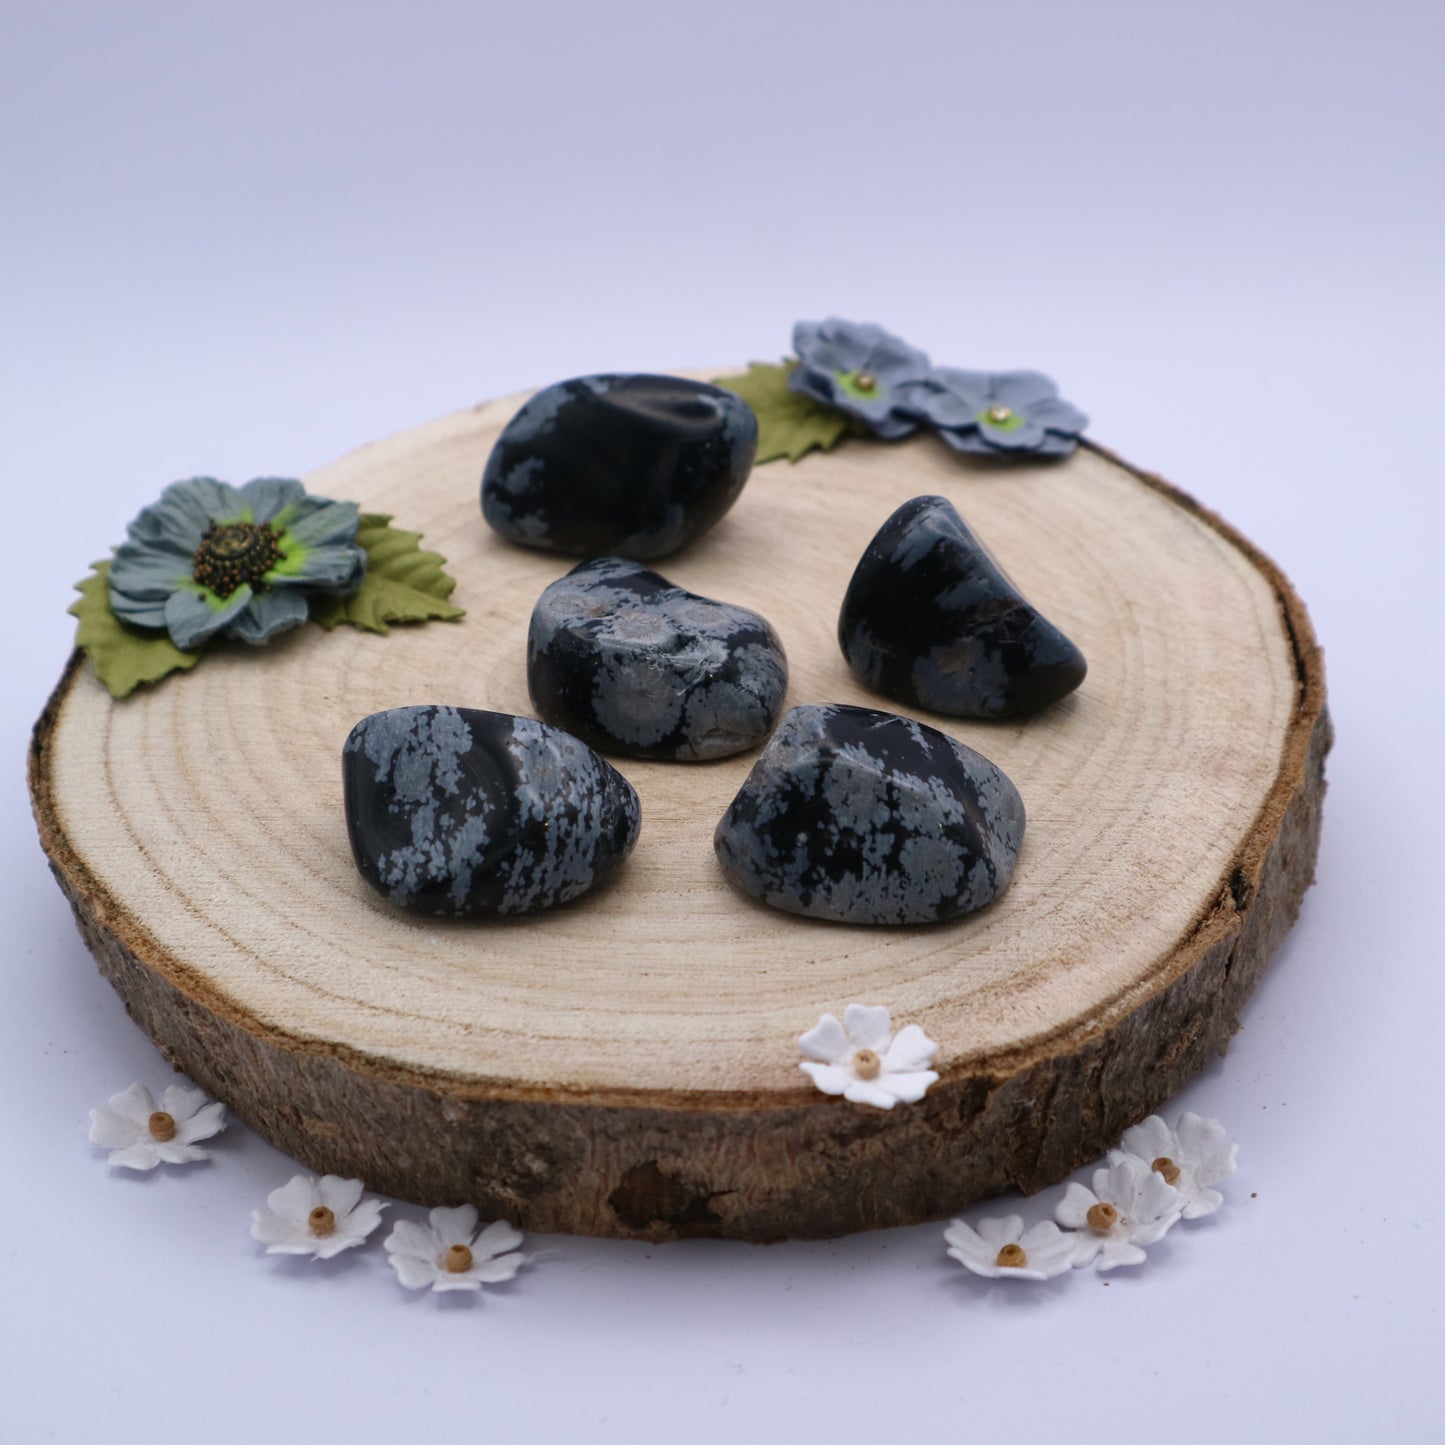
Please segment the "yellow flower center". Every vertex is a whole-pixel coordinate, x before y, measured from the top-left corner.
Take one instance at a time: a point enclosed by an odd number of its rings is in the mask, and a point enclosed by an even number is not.
[[[168,1142],[174,1139],[177,1132],[177,1123],[170,1113],[163,1111],[156,1111],[150,1114],[147,1123],[148,1130],[152,1138],[157,1142]]]
[[[445,1251],[438,1261],[447,1272],[458,1274],[467,1272],[472,1266],[474,1257],[469,1247],[463,1244],[454,1244]]]
[[[856,390],[866,393],[871,393],[877,389],[877,379],[872,373],[861,372],[854,378],[854,386]]]
[[[1173,1185],[1177,1182],[1181,1175],[1181,1169],[1169,1156],[1161,1156],[1153,1160],[1151,1168],[1162,1175],[1166,1183]]]
[[[1004,425],[1013,419],[1014,414],[1011,408],[1003,404],[994,404],[988,408],[985,414],[988,421],[996,425]]]
[[[1017,1243],[1010,1243],[1005,1245],[999,1250],[996,1260],[997,1266],[1005,1268],[1024,1268],[1028,1262],[1026,1251]]]
[[[859,1078],[866,1080],[877,1078],[881,1071],[882,1063],[880,1056],[872,1049],[864,1048],[856,1051],[853,1056],[852,1063],[854,1071]]]
[[[330,1208],[323,1205],[319,1205],[311,1210],[308,1219],[310,1233],[316,1238],[324,1238],[334,1234],[336,1223],[334,1212]]]
[[[1096,1233],[1107,1234],[1119,1220],[1119,1214],[1114,1205],[1104,1202],[1098,1202],[1089,1209],[1086,1216],[1087,1223]]]

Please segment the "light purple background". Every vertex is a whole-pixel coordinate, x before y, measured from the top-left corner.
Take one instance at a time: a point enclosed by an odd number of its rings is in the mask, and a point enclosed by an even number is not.
[[[76,3],[8,0],[0,9],[0,403],[4,412],[4,963],[0,1055],[7,1118],[0,1260],[0,1437],[7,1441],[426,1441],[1055,1440],[1429,1441],[1441,1438],[1440,876],[1442,335],[1442,15],[1433,3],[715,4]],[[70,646],[69,587],[167,480],[302,472],[368,440],[488,396],[594,369],[666,369],[780,356],[794,319],[834,314],[881,321],[951,364],[1044,368],[1093,416],[1092,434],[1213,505],[1282,563],[1309,603],[1326,648],[1337,733],[1318,885],[1231,1048],[1176,1103],[1226,1120],[1242,1149],[1223,1215],[1172,1234],[1140,1272],[1083,1273],[1039,1289],[982,1286],[945,1260],[937,1226],[775,1248],[702,1243],[661,1248],[562,1238],[516,1284],[470,1304],[403,1294],[375,1248],[329,1267],[268,1261],[247,1236],[248,1211],[293,1171],[289,1161],[237,1127],[207,1167],[115,1178],[84,1141],[87,1108],[136,1078],[161,1086],[169,1074],[96,973],[36,847],[20,773],[27,733]]]

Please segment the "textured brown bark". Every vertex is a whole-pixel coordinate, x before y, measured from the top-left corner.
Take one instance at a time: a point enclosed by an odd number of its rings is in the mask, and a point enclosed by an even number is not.
[[[1147,990],[1059,1036],[945,1074],[920,1104],[883,1113],[816,1096],[722,1095],[700,1108],[695,1097],[591,1100],[574,1090],[498,1089],[414,1070],[337,1045],[304,1041],[245,1016],[162,952],[72,846],[55,803],[52,753],[57,716],[84,662],[73,656],[34,732],[28,776],[40,838],[89,948],[136,1022],[172,1062],[284,1151],[312,1169],[361,1176],[371,1188],[427,1204],[473,1201],[486,1216],[505,1216],[526,1229],[656,1239],[703,1235],[763,1240],[824,1236],[931,1219],[1008,1188],[1036,1191],[1104,1152],[1127,1126],[1156,1108],[1225,1047],[1269,959],[1294,921],[1313,874],[1320,830],[1324,758],[1331,741],[1321,657],[1303,607],[1282,574],[1233,530],[1159,479],[1135,474],[1237,545],[1270,583],[1297,668],[1297,697],[1277,775],[1248,834],[1220,875],[1213,901],[1160,959]]]

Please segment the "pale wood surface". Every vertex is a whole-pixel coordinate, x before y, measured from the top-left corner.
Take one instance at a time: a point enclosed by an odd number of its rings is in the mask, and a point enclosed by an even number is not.
[[[881,1002],[940,1041],[944,1084],[1020,1077],[1098,1044],[1174,990],[1191,990],[1186,1067],[1227,1036],[1239,999],[1219,988],[1214,1008],[1187,976],[1231,927],[1237,934],[1282,829],[1299,832],[1274,884],[1260,968],[1310,880],[1325,734],[1322,673],[1304,612],[1277,571],[1210,516],[1104,453],[1086,448],[1062,465],[997,466],[967,462],[926,437],[891,447],[867,444],[757,469],[733,512],[699,544],[659,567],[681,586],[759,610],[779,629],[792,666],[788,703],[838,701],[892,707],[853,683],[833,638],[838,605],[857,556],[895,506],[925,491],[948,496],[1034,603],[1083,648],[1091,670],[1079,693],[1034,720],[982,725],[918,714],[993,758],[1012,776],[1028,806],[1027,838],[1011,890],[989,911],[947,926],[885,930],[821,924],[775,913],[731,891],[716,868],[710,835],[753,755],[702,766],[618,762],[643,799],[642,841],[616,884],[563,910],[503,923],[443,923],[401,915],[367,891],[349,857],[340,797],[340,744],[358,717],[389,706],[429,701],[528,713],[523,642],[533,600],[570,562],[503,544],[481,521],[476,487],[488,449],[520,397],[450,416],[359,451],[306,478],[311,489],[391,513],[448,557],[467,619],[375,636],[304,628],[258,655],[242,649],[116,704],[83,668],[68,674],[39,733],[37,810],[46,842],[107,970],[161,1045],[198,1073],[193,1021],[177,1034],[175,994],[198,1021],[217,1016],[256,1060],[218,1078],[241,1113],[303,1157],[356,1163],[357,1086],[419,1088],[427,1099],[533,1105],[525,1127],[545,1134],[548,1105],[572,1136],[596,1128],[614,1153],[582,1184],[561,1156],[533,1195],[519,1194],[497,1166],[471,1164],[463,1186],[442,1166],[390,1171],[388,1183],[467,1191],[529,1223],[602,1232],[820,1233],[897,1217],[887,1204],[832,1213],[792,1148],[743,1186],[715,1132],[740,1110],[809,1121],[805,1133],[856,1132],[853,1108],[815,1094],[797,1066],[796,1034],[851,1001]],[[605,1202],[624,1173],[666,1154],[691,1181],[689,1199],[729,1195],[690,1231],[675,1199],[620,1223]],[[279,1074],[323,1058],[347,1071],[347,1120],[328,1119],[323,1089],[298,1135],[263,1098]],[[696,1137],[662,1149],[640,1124],[645,1110],[682,1111]],[[939,1212],[980,1187],[964,1171],[932,1201],[902,1205],[904,1215]],[[1174,1055],[1158,1079],[1139,1081],[1119,1110],[1137,1115],[1178,1072]],[[885,1154],[912,1128],[894,1113],[867,1124]],[[1102,1117],[1094,1106],[1058,1157],[1089,1147]],[[398,1107],[414,1129],[416,1100]]]

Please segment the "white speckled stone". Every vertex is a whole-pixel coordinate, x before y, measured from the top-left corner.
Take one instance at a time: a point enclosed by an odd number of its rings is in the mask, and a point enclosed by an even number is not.
[[[525,717],[444,706],[411,706],[373,714],[355,725],[343,748],[345,809],[354,858],[365,880],[396,905],[416,912],[451,915],[505,915],[534,912],[581,896],[618,868],[636,843],[641,819],[637,795],[624,778],[582,741],[559,729]]]
[[[528,639],[528,684],[538,714],[608,753],[674,761],[700,761],[723,757],[758,746],[773,728],[783,703],[789,673],[781,642],[768,622],[752,610],[692,594],[638,563],[613,556],[584,563],[546,589],[533,610]]]
[[[836,705],[796,707],[784,718],[716,830],[714,847],[726,874],[737,887],[770,906],[811,917],[860,924],[915,924],[953,919],[994,901],[1009,884],[1023,837],[1026,811],[1012,781],[990,760],[924,724],[886,712]]]

